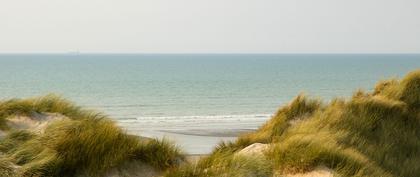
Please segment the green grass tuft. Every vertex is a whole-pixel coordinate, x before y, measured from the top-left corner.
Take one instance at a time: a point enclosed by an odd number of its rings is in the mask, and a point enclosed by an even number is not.
[[[49,94],[45,96],[26,99],[15,99],[0,101],[0,130],[7,130],[8,128],[6,124],[6,119],[11,116],[16,115],[21,115],[30,116],[34,113],[58,113],[68,117],[68,118],[75,119],[88,117],[92,116],[96,116],[96,114],[101,114],[96,112],[89,110],[84,109],[65,99],[64,99],[57,95],[53,94]]]
[[[235,161],[238,165],[231,166],[235,153],[254,143],[265,143],[270,144],[270,150],[265,153],[266,166],[270,169],[260,169],[263,165],[246,167],[250,171],[263,172],[259,174],[270,175],[274,173],[279,175],[297,173],[310,171],[319,166],[325,166],[333,170],[336,176],[369,176],[388,177],[396,176],[415,177],[420,176],[420,120],[420,69],[410,73],[400,81],[396,79],[379,82],[372,93],[359,90],[349,99],[336,98],[327,104],[315,99],[309,99],[301,94],[289,104],[281,108],[269,121],[254,132],[243,135],[233,142],[221,142],[209,156],[202,159],[196,164],[190,164],[174,170],[165,176],[173,177],[184,176],[193,176],[197,177],[206,176],[234,176],[240,173],[241,169],[235,168],[248,164],[246,160]],[[260,163],[253,159],[254,165]],[[241,173],[245,176],[250,173]]]
[[[134,159],[143,162],[159,169],[164,169],[173,168],[185,161],[185,157],[181,155],[182,153],[180,149],[174,144],[165,139],[161,140],[154,139],[141,143],[134,151]]]
[[[256,156],[257,157],[236,155],[229,153],[221,152],[217,152],[208,157],[202,159],[196,164],[188,164],[179,168],[169,171],[163,176],[168,177],[192,177],[209,176],[232,177],[242,177],[246,176],[253,177],[268,177],[272,175],[271,165],[269,161],[262,157]]]
[[[415,71],[408,74],[401,82],[402,91],[400,100],[404,101],[406,103],[411,106],[411,107],[416,108],[420,107],[420,70],[416,71]]]
[[[282,135],[293,122],[294,121],[300,121],[305,119],[309,117],[317,111],[322,107],[320,100],[314,99],[308,99],[305,95],[301,94],[294,99],[287,105],[283,107],[267,122],[257,130],[257,132],[247,134],[239,138],[237,143],[241,144],[246,141],[248,145],[256,142],[261,143],[268,143],[272,142],[272,140],[277,138]]]
[[[0,157],[0,176],[3,177],[18,177],[16,173],[16,171],[14,165],[10,162],[11,161],[3,157]]]
[[[22,115],[31,116],[35,113],[57,113],[65,116],[69,119],[62,119],[56,120],[51,123],[40,133],[33,133],[27,130],[9,130],[7,135],[0,142],[0,152],[4,154],[5,164],[12,164],[18,168],[13,173],[18,176],[57,177],[86,176],[93,177],[102,176],[113,168],[121,167],[126,161],[138,162],[152,167],[159,171],[162,171],[176,166],[185,158],[178,148],[167,140],[147,139],[127,134],[123,131],[109,118],[101,114],[89,110],[85,110],[66,100],[54,95],[48,95],[43,97],[19,100],[16,99],[0,102],[0,118],[7,121],[7,119],[14,115]],[[0,167],[0,173],[10,173],[9,166],[4,165]]]

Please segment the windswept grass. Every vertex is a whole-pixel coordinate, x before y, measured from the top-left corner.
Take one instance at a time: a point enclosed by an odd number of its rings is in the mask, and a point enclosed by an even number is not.
[[[228,152],[217,152],[206,158],[201,159],[197,164],[188,164],[177,169],[169,171],[164,175],[167,177],[199,177],[203,176],[232,177],[268,177],[272,175],[271,165],[269,161],[262,157],[256,156],[257,157],[235,155]]]
[[[0,157],[0,176],[3,177],[19,177],[16,175],[16,171],[15,168],[14,168],[12,163],[7,159],[3,158],[5,157]]]
[[[320,110],[322,107],[321,101],[316,99],[308,99],[304,94],[300,94],[287,105],[281,108],[272,118],[259,128],[256,132],[249,133],[243,135],[234,142],[221,142],[214,150],[214,152],[223,151],[231,151],[232,153],[242,149],[254,143],[270,143],[274,140],[278,139],[278,137],[282,135],[285,130],[292,125],[308,118],[315,112]]]
[[[45,96],[26,99],[15,99],[0,101],[0,129],[4,130],[8,128],[6,124],[5,125],[6,119],[10,116],[17,115],[21,115],[30,116],[34,113],[58,113],[68,117],[72,119],[84,118],[101,114],[90,110],[83,109],[80,107],[69,101],[64,99],[57,95],[53,94],[50,94]]]
[[[49,124],[42,133],[36,134],[26,130],[15,131],[11,130],[0,142],[0,151],[4,154],[5,164],[12,164],[19,167],[14,174],[18,176],[57,177],[88,176],[91,177],[102,176],[111,169],[121,166],[125,162],[130,161],[142,163],[149,165],[160,171],[174,167],[180,163],[184,158],[179,149],[171,143],[165,140],[146,139],[127,134],[114,124],[110,119],[103,115],[92,111],[84,110],[74,104],[54,95],[50,95],[43,97],[24,100],[13,100],[5,101],[0,103],[0,118],[5,119],[17,114],[31,116],[33,112],[40,113],[57,113],[68,117],[69,119],[56,120]],[[10,173],[9,166],[0,164],[0,173]]]
[[[275,157],[274,162],[277,168],[284,171],[296,169],[305,171],[318,165],[324,165],[335,170],[340,174],[346,176],[420,176],[420,167],[416,164],[420,163],[420,128],[418,112],[420,108],[418,105],[420,92],[419,88],[420,70],[409,74],[401,81],[393,80],[380,83],[372,94],[359,91],[348,101],[336,100],[327,105],[324,109],[320,109],[308,119],[288,129],[275,141],[272,150],[269,155]]]
[[[185,157],[181,155],[181,151],[177,147],[177,146],[165,139],[162,140],[152,139],[142,143],[135,149],[133,153],[134,155],[133,159],[137,160],[157,168],[162,170],[163,169],[174,168],[179,164],[185,161]]]
[[[419,108],[420,84],[420,71],[416,71],[409,74],[401,81],[393,80],[382,82],[377,85],[373,93],[366,93],[362,91],[357,91],[350,100],[336,100],[327,105],[324,109],[320,109],[307,120],[288,129],[275,141],[272,150],[268,155],[274,157],[274,163],[279,170],[307,170],[319,165],[324,165],[345,176],[420,176],[420,167],[416,164],[420,163],[420,135]]]
[[[420,176],[420,129],[420,69],[410,73],[401,80],[394,79],[380,82],[371,93],[359,90],[349,99],[338,98],[326,103],[300,95],[289,104],[283,107],[265,124],[256,131],[242,136],[233,142],[221,142],[209,156],[200,160],[198,164],[191,164],[175,170],[166,176],[219,176],[240,170],[230,166],[226,161],[235,157],[236,152],[254,143],[263,143],[270,144],[270,150],[265,153],[266,159],[269,169],[246,167],[252,171],[263,172],[259,174],[269,175],[266,171],[271,171],[277,175],[298,173],[310,171],[319,166],[325,166],[333,170],[337,176],[375,176],[379,177],[394,176],[415,177]],[[216,173],[211,173],[213,168],[219,169]],[[240,163],[247,164],[247,161],[236,161]]]
[[[272,141],[282,135],[284,131],[293,124],[299,121],[302,121],[308,118],[315,112],[321,109],[321,101],[314,99],[308,99],[305,95],[301,94],[292,101],[287,105],[279,110],[274,116],[274,117],[257,130],[257,132],[246,135],[242,138],[249,138],[255,142],[268,143]]]
[[[401,101],[405,103],[409,106],[409,108],[417,109],[417,111],[420,106],[420,71],[418,70],[416,71],[410,72],[407,76],[400,81],[394,79],[394,80],[383,81],[379,84],[376,86],[375,90],[374,95],[378,95],[386,97],[392,100],[397,100]]]

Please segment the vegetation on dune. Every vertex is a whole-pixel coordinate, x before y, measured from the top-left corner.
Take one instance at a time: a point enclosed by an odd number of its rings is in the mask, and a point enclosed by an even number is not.
[[[341,98],[334,99],[328,103],[323,103],[316,99],[309,99],[303,95],[299,95],[289,104],[281,108],[269,121],[254,132],[243,135],[233,142],[223,142],[207,157],[202,159],[196,164],[189,164],[174,170],[166,176],[218,176],[241,171],[239,167],[244,167],[247,161],[237,161],[240,165],[229,166],[229,159],[233,159],[240,150],[254,143],[263,143],[270,144],[270,148],[265,154],[265,164],[270,168],[245,167],[248,171],[258,175],[253,176],[271,176],[271,174],[290,174],[310,171],[319,166],[325,166],[333,170],[336,175],[343,176],[398,176],[413,177],[420,176],[420,125],[420,69],[410,73],[401,80],[394,79],[378,83],[373,92],[370,93],[358,90],[352,97],[346,100]],[[218,169],[217,173],[210,173],[214,169]],[[265,173],[269,171],[274,173]]]
[[[15,169],[13,165],[9,160],[4,158],[5,157],[0,157],[0,176],[5,177],[17,177],[17,175]]]
[[[183,157],[178,148],[166,140],[146,139],[131,135],[126,134],[109,119],[105,116],[91,111],[84,110],[74,104],[54,95],[48,95],[44,97],[22,100],[13,100],[5,101],[0,103],[0,117],[4,122],[15,114],[31,116],[32,113],[58,113],[70,118],[61,120],[54,121],[47,126],[43,132],[38,134],[27,130],[10,130],[5,137],[0,140],[0,151],[3,154],[0,159],[0,176],[32,176],[43,177],[58,176],[62,177],[69,176],[102,176],[112,168],[116,168],[125,162],[130,161],[141,163],[152,166],[157,170],[164,170],[176,166]]]
[[[161,171],[167,170],[163,176],[170,177],[246,176],[265,177],[307,172],[324,165],[340,176],[398,176],[413,177],[420,176],[420,103],[420,69],[410,73],[401,80],[394,79],[379,82],[372,92],[356,91],[350,99],[337,98],[327,103],[316,99],[310,99],[302,94],[280,109],[269,121],[254,132],[242,135],[235,142],[221,142],[211,154],[201,159],[196,163],[185,163],[181,166],[176,166],[185,159],[174,145],[165,140],[144,139],[126,134],[104,115],[85,110],[59,97],[53,95],[25,100],[11,100],[0,102],[0,129],[7,133],[0,141],[0,176],[10,177],[19,176],[102,176],[112,169],[119,168],[128,162],[146,164]],[[55,121],[49,124],[41,134],[27,130],[15,130],[7,126],[7,121],[15,115],[25,115],[30,116],[34,113],[58,113],[69,118]],[[247,155],[241,152],[246,147],[255,143],[269,144],[269,149],[260,155]]]
[[[262,157],[254,156],[256,157],[249,156],[235,155],[229,152],[217,152],[206,158],[202,158],[198,163],[194,164],[188,164],[176,169],[169,171],[164,175],[167,177],[198,177],[202,176],[235,177],[263,177],[272,175],[271,165],[269,161]]]
[[[68,101],[54,94],[50,94],[45,96],[26,99],[15,99],[0,101],[0,130],[7,130],[8,128],[6,124],[6,119],[13,115],[23,115],[30,116],[34,113],[58,113],[68,117],[68,118],[73,119],[83,118],[95,116],[99,113],[93,111],[85,110],[71,102]]]

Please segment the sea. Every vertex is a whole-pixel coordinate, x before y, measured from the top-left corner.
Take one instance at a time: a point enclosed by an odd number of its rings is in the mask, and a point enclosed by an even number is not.
[[[232,140],[240,133],[255,130],[271,117],[279,107],[286,104],[299,94],[305,94],[311,97],[322,99],[326,102],[335,97],[349,97],[357,89],[371,91],[377,81],[392,78],[400,78],[410,71],[420,68],[420,54],[96,54],[70,53],[68,54],[0,54],[0,99],[23,98],[45,95],[51,93],[58,94],[84,107],[102,112],[116,121],[118,125],[129,133],[145,136],[172,139],[177,142],[192,154],[208,153],[215,144],[222,140]]]

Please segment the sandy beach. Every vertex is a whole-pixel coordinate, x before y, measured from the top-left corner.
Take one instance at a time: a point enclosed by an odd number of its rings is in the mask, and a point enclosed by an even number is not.
[[[188,154],[209,154],[215,146],[222,141],[231,141],[236,139],[241,134],[254,131],[272,116],[269,114],[257,114],[255,115],[236,115],[214,116],[182,116],[178,117],[174,116],[170,117],[140,117],[136,119],[121,120],[117,121],[118,125],[129,133],[134,135],[152,138],[165,138],[176,143],[179,146]]]
[[[242,133],[245,133],[253,130],[251,129],[243,130],[245,129],[227,130],[216,129],[212,130],[196,129],[194,130],[182,130],[178,131],[172,130],[160,130],[138,131],[128,130],[128,133],[145,137],[153,138],[157,138],[161,139],[164,138],[174,142],[185,151],[188,155],[202,155],[210,153],[214,147],[216,145],[222,141],[231,141],[235,140],[238,135]]]

